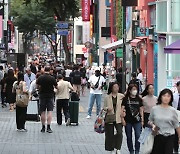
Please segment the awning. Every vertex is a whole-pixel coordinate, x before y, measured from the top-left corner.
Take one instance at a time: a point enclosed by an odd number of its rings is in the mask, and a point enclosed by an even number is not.
[[[118,40],[118,41],[105,45],[101,47],[102,49],[107,50],[111,49],[115,49],[119,47],[122,47],[123,43],[123,40]]]
[[[136,47],[137,47],[138,43],[142,41],[143,40],[138,39],[134,39],[130,42],[131,46]]]
[[[170,45],[169,45],[164,48],[164,52],[166,53],[175,54],[180,54],[180,40],[179,40],[175,42]]]

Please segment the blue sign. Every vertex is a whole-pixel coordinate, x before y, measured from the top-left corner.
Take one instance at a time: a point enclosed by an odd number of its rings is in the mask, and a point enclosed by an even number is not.
[[[66,36],[68,35],[68,30],[59,30],[58,33],[59,35]]]
[[[137,36],[141,37],[142,36],[149,36],[149,28],[145,28],[139,27],[137,29]]]
[[[58,24],[57,22],[57,27],[60,29],[68,29],[69,25],[68,23],[60,22]]]
[[[114,59],[114,55],[110,53],[107,53],[107,60],[108,62],[112,62]]]
[[[155,95],[158,96],[158,47],[157,43],[154,43],[154,83]]]

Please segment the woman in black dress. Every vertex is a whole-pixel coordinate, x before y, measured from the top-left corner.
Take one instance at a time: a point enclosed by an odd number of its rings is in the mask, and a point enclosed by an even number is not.
[[[16,101],[16,95],[13,93],[12,92],[13,83],[18,79],[15,77],[14,76],[14,72],[11,68],[10,70],[9,68],[7,78],[5,79],[5,83],[4,90],[6,94],[6,102],[9,103],[10,107],[10,111],[13,111],[14,109],[14,104]]]

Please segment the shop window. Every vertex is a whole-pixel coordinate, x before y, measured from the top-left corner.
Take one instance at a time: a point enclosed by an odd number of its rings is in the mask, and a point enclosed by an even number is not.
[[[76,44],[78,45],[82,45],[83,43],[83,39],[82,30],[82,26],[76,26],[77,31],[76,32]]]
[[[180,0],[172,0],[172,4],[171,2],[172,6],[172,11],[171,15],[172,13],[172,19],[171,17],[172,21],[171,23],[172,25],[172,31],[175,32],[179,32],[180,30]]]
[[[156,19],[157,23],[157,31],[160,32],[166,32],[167,30],[167,1],[158,1],[156,7],[157,5],[157,21]]]

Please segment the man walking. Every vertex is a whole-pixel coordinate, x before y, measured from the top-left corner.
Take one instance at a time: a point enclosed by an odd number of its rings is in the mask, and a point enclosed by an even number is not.
[[[40,107],[41,117],[42,127],[41,132],[45,132],[46,114],[46,109],[47,111],[47,131],[48,133],[52,133],[50,126],[52,119],[52,113],[54,105],[54,88],[57,88],[57,83],[54,77],[53,77],[49,74],[50,70],[50,67],[48,66],[46,66],[44,71],[45,71],[44,75],[41,75],[37,80],[37,82],[36,82],[39,89]]]
[[[58,80],[59,80],[56,93],[57,105],[57,121],[58,125],[62,125],[62,110],[63,108],[63,112],[65,117],[66,126],[68,126],[70,123],[69,106],[69,90],[74,90],[70,83],[71,82],[65,81],[64,82],[63,77],[62,75],[58,75]]]
[[[86,118],[89,119],[91,118],[92,109],[94,104],[95,99],[96,101],[96,107],[97,105],[96,111],[96,115],[98,116],[101,109],[101,104],[102,92],[102,88],[105,82],[105,80],[103,76],[102,76],[100,72],[100,68],[96,68],[95,73],[95,75],[92,75],[89,80],[88,82],[89,82],[91,87],[90,92],[89,100],[88,115]]]
[[[27,68],[26,69],[26,74],[24,76],[24,81],[25,81],[29,91],[30,85],[32,82],[32,81],[36,80],[36,75],[35,74],[31,72],[31,68],[29,67]]]

